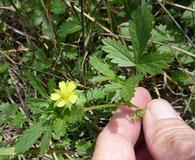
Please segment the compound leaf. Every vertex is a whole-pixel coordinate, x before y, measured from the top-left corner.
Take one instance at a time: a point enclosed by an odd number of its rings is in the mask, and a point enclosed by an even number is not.
[[[126,47],[120,42],[115,40],[116,39],[107,38],[105,39],[102,40],[102,41],[104,45],[102,48],[102,50],[106,52],[107,53],[108,53],[107,57],[111,59],[112,59],[111,62],[117,64],[122,67],[135,66],[134,62],[133,61],[133,53]]]

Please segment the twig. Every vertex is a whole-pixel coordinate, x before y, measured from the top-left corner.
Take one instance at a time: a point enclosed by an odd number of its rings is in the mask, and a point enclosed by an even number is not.
[[[169,47],[178,51],[180,51],[190,56],[195,58],[195,54],[192,53],[182,49],[175,46],[168,45],[168,47]]]
[[[110,30],[98,22],[92,17],[88,14],[87,13],[83,13],[85,17],[89,19],[91,21],[95,23],[102,29],[116,38],[117,38],[119,37]],[[81,12],[81,10],[77,7],[74,5],[72,5],[77,12]],[[70,7],[71,7],[71,6],[70,2],[69,2],[65,0],[64,0],[65,4]]]
[[[57,44],[56,43],[56,39],[54,30],[52,21],[51,8],[51,4],[50,0],[47,0],[47,5],[46,7],[43,1],[44,0],[40,0],[42,6],[45,12],[48,22],[51,33],[52,42],[53,42],[54,47],[55,49]]]
[[[108,108],[115,108],[119,106],[119,104],[102,104],[104,105],[99,105],[88,107],[87,106],[84,110],[84,112],[90,111],[95,109]]]
[[[172,2],[166,1],[164,0],[163,2],[168,5],[169,5],[179,8],[193,12],[195,12],[195,9],[188,7],[178,4]]]
[[[74,151],[70,151],[66,150],[63,148],[49,148],[47,152],[49,154],[56,152],[54,153],[59,154],[60,153],[65,154],[72,155],[76,153]],[[24,153],[26,154],[39,155],[40,153],[40,148],[31,148],[26,152]]]
[[[195,49],[195,46],[191,39],[189,37],[185,32],[183,29],[175,19],[166,8],[160,1],[161,0],[157,0],[158,3],[168,15],[176,25],[181,31],[184,35],[186,38]]]
[[[16,11],[13,7],[1,6],[0,5],[0,9],[9,10],[15,12]]]

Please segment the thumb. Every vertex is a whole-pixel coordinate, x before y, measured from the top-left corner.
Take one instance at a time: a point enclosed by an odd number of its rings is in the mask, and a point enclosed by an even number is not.
[[[148,110],[145,117],[144,118],[143,123],[145,138],[148,148],[150,152],[154,159],[159,160],[194,160],[195,158],[195,154],[194,150],[195,146],[195,131],[188,126],[181,118],[167,101],[160,99],[155,99],[157,100],[152,100],[148,105]]]

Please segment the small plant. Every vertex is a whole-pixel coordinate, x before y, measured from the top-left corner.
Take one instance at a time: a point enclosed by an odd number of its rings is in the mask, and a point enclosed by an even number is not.
[[[11,126],[19,129],[16,138],[12,140],[6,146],[3,140],[3,132],[0,131],[0,158],[20,157],[32,158],[33,157],[42,157],[47,154],[51,154],[55,157],[62,159],[74,157],[78,160],[81,159],[89,160],[91,156],[97,135],[102,128],[108,121],[118,106],[125,105],[134,110],[133,114],[129,116],[129,121],[136,121],[143,118],[146,110],[141,108],[145,106],[134,106],[130,101],[134,95],[135,89],[138,86],[147,83],[146,87],[150,88],[154,87],[158,94],[156,83],[166,88],[167,78],[172,83],[176,86],[193,84],[194,76],[189,76],[184,67],[191,69],[194,62],[193,57],[183,53],[194,51],[194,48],[186,42],[183,42],[183,35],[174,27],[170,27],[160,23],[165,21],[166,17],[162,20],[158,14],[160,10],[154,16],[151,3],[148,1],[109,1],[104,4],[95,4],[98,2],[89,2],[77,1],[73,2],[58,0],[45,1],[41,0],[28,1],[13,3],[13,1],[0,0],[0,4],[11,7],[7,8],[22,18],[16,24],[30,33],[20,32],[6,23],[0,21],[0,33],[5,37],[9,35],[9,29],[15,32],[27,40],[25,44],[19,43],[20,39],[16,39],[16,45],[23,45],[17,50],[8,50],[9,46],[2,41],[1,49],[9,51],[0,51],[0,53],[7,61],[0,61],[0,77],[1,75],[0,94],[0,126]],[[189,11],[185,11],[182,17],[183,21],[188,24],[188,20],[185,17],[189,15]],[[106,5],[106,11],[100,12],[96,6]],[[178,49],[180,43],[189,51]],[[194,92],[194,88],[189,88],[186,90],[190,93]],[[101,14],[97,20],[92,17],[96,14]],[[111,31],[104,26],[110,25]],[[108,14],[108,19],[104,18],[104,14]],[[103,31],[109,32],[107,37]],[[166,78],[165,73],[170,73]],[[184,64],[178,68],[178,64]],[[84,13],[85,10],[91,14]],[[162,78],[166,80],[163,84]],[[159,78],[163,73],[164,77]],[[81,6],[81,10],[76,5]],[[173,49],[177,49],[176,54]],[[119,6],[120,10],[115,6]],[[153,79],[157,78],[157,82]],[[194,24],[189,23],[190,26]]]

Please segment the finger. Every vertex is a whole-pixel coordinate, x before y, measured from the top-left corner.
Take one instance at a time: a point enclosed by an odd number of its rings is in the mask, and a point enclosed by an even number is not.
[[[136,160],[153,160],[153,159],[150,154],[147,147],[145,142],[143,130],[141,130],[138,140],[136,143],[135,148],[134,146],[136,156]]]
[[[194,150],[195,146],[195,133],[181,118],[167,101],[163,100],[156,100],[158,99],[151,101],[148,105],[148,110],[144,118],[143,124],[145,137],[146,142],[149,150],[154,159],[161,160],[191,160],[195,159],[195,154]]]
[[[103,130],[98,137],[95,150],[93,157],[93,160],[131,160],[135,159],[135,155],[133,147],[134,143],[135,144],[140,132],[140,122],[133,122],[135,123],[130,122],[129,117],[132,112],[132,110],[128,108],[123,106],[118,109],[108,124]],[[148,91],[141,87],[137,87],[136,90],[135,95],[131,102],[135,105],[140,106],[145,106],[150,102],[151,98],[151,97]]]

